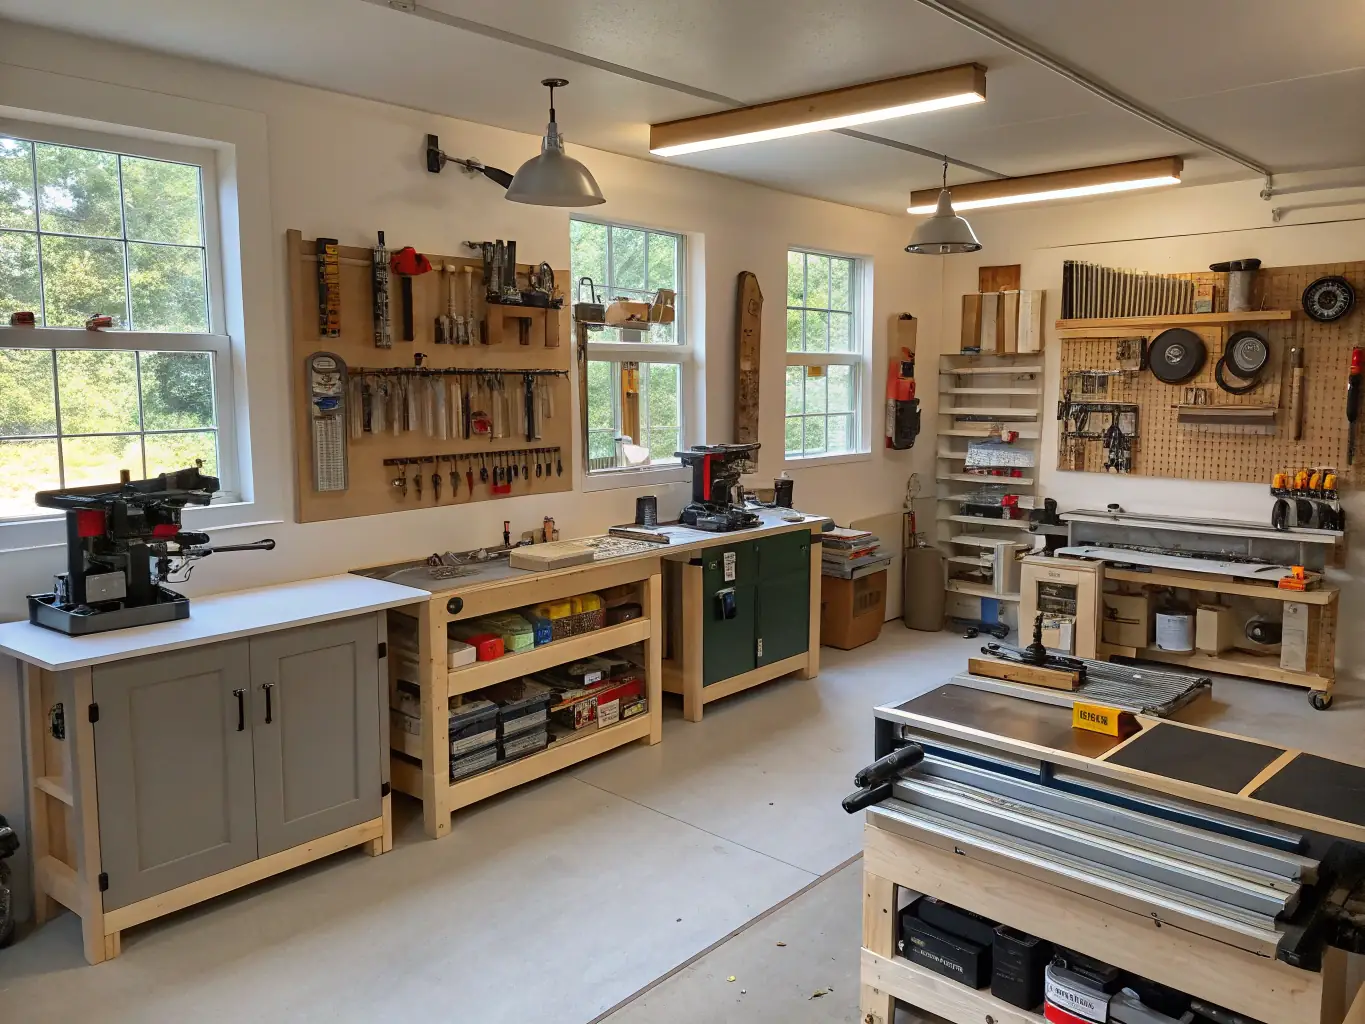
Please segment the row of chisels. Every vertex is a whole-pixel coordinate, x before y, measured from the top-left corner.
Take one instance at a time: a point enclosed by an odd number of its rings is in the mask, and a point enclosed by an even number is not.
[[[366,435],[421,433],[434,440],[475,439],[500,440],[516,435],[530,442],[542,439],[543,424],[556,416],[553,377],[567,377],[567,371],[535,369],[418,369],[360,369],[351,371],[347,406],[350,440],[359,441]]]

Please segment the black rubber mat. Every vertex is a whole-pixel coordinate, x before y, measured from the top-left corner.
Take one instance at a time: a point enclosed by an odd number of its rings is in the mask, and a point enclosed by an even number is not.
[[[1161,723],[1152,727],[1106,760],[1110,763],[1229,793],[1237,793],[1263,769],[1283,753],[1283,749],[1247,740]]]
[[[1365,768],[1308,754],[1300,754],[1252,793],[1252,798],[1334,819],[1365,826]]]

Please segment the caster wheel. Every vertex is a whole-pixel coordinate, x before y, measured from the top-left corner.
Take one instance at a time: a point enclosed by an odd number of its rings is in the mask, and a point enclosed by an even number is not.
[[[1313,708],[1320,711],[1326,710],[1332,706],[1333,697],[1329,692],[1316,690],[1310,693],[1310,703]]]

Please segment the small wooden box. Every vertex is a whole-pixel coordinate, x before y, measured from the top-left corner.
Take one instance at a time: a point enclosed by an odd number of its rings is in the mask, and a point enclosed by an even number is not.
[[[1200,605],[1196,611],[1196,621],[1195,644],[1197,650],[1208,653],[1217,654],[1233,648],[1236,642],[1237,622],[1232,609],[1218,605]]]

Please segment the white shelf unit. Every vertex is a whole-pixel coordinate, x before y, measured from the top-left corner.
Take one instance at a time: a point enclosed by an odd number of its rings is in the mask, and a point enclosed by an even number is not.
[[[1017,568],[1011,558],[1032,546],[1026,520],[996,520],[964,514],[961,509],[969,494],[963,483],[1006,487],[1032,505],[1035,495],[1042,428],[1043,364],[1037,352],[1025,356],[954,354],[940,355],[936,492],[936,514],[939,546],[944,550],[949,594],[969,599],[991,598],[1011,606],[1019,601]],[[997,428],[1019,434],[1013,445],[1029,454],[1032,467],[1021,468],[1021,476],[990,476],[967,471],[966,448],[971,439],[990,437]]]

